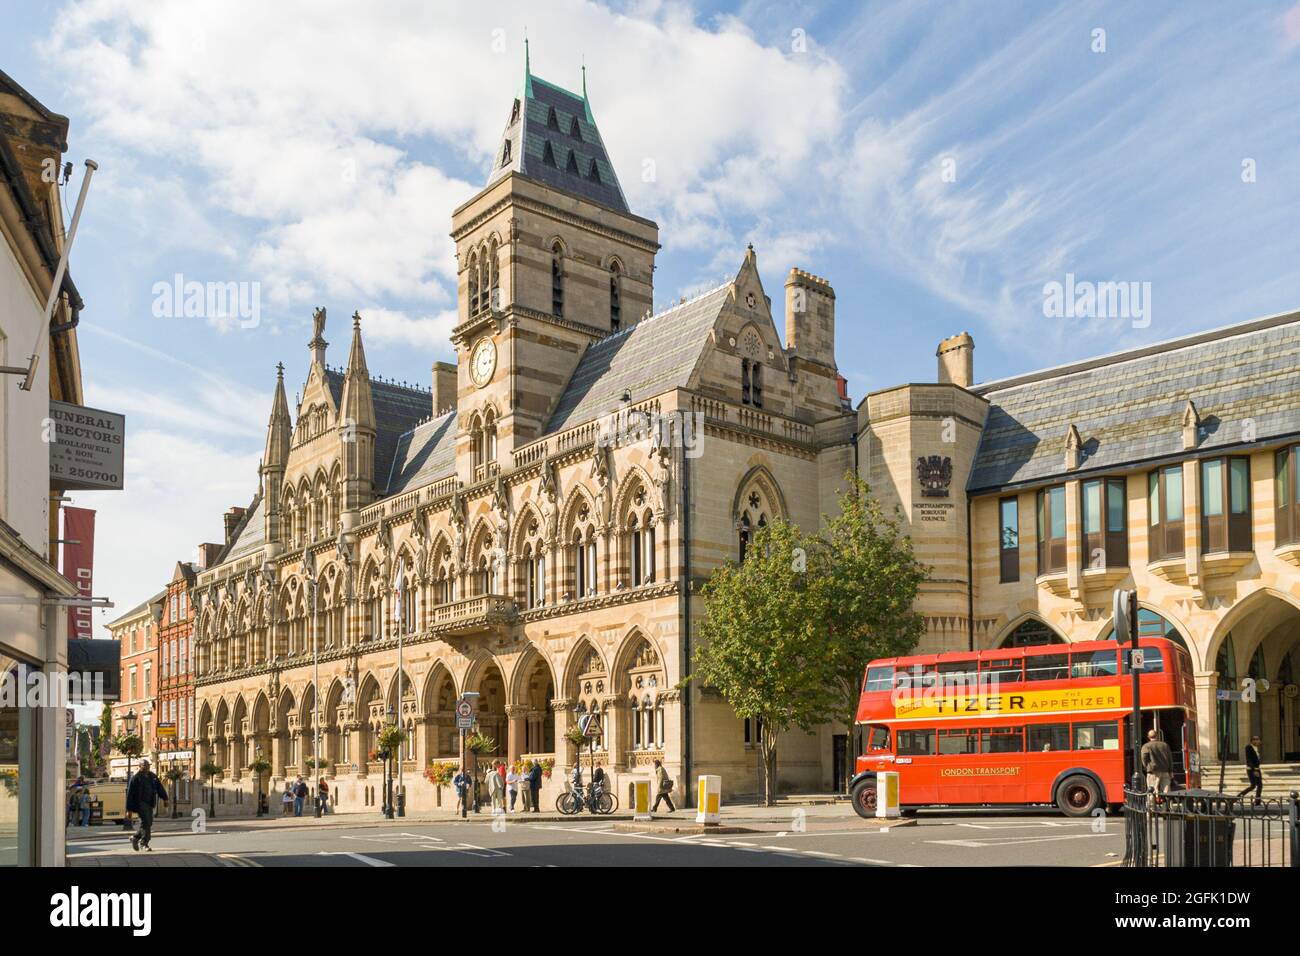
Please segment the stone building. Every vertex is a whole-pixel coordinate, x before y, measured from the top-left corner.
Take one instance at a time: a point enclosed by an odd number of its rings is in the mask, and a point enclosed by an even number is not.
[[[1300,492],[1296,471],[1300,445],[1300,313],[1289,313],[980,385],[973,384],[973,341],[964,334],[940,343],[937,383],[898,386],[869,394],[859,408],[860,472],[882,499],[903,509],[919,558],[933,568],[919,604],[928,624],[923,650],[967,650],[1112,637],[1111,600],[1115,588],[1137,589],[1143,634],[1168,636],[1188,648],[1195,672],[1199,751],[1208,764],[1223,750],[1234,761],[1253,732],[1261,734],[1265,761],[1300,760],[1300,687]],[[1241,691],[1245,677],[1257,680],[1258,702],[1217,701],[1217,690]]]
[[[700,772],[721,773],[727,793],[755,790],[755,736],[722,701],[691,684],[681,689],[702,608],[694,592],[717,565],[738,555],[747,534],[779,515],[813,526],[854,464],[854,419],[834,363],[835,292],[825,280],[794,269],[775,316],[751,247],[731,281],[653,314],[653,274],[659,228],[630,211],[586,98],[526,73],[484,188],[451,216],[459,273],[455,363],[434,363],[429,390],[376,378],[366,362],[363,317],[353,315],[346,364],[327,365],[326,312],[318,309],[301,398],[291,413],[279,367],[256,496],[228,515],[225,550],[194,582],[198,762],[221,765],[220,799],[251,809],[255,782],[246,768],[260,753],[272,762],[272,787],[322,760],[340,812],[371,810],[382,802],[382,768],[373,758],[377,731],[393,722],[410,732],[400,768],[408,808],[430,808],[445,798],[421,774],[431,761],[458,759],[460,743],[453,707],[462,692],[478,693],[478,728],[499,743],[495,757],[556,762],[542,799],[552,801],[575,751],[564,735],[584,713],[601,715],[596,754],[623,795],[630,777],[661,759],[681,789]],[[827,789],[846,739],[827,731],[790,734],[781,750],[785,786]]]

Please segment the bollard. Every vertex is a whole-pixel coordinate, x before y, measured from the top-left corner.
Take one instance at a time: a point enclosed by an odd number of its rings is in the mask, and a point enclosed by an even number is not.
[[[721,777],[714,775],[702,775],[698,778],[697,787],[697,823],[717,825],[720,821],[721,789]]]
[[[633,805],[635,821],[652,821],[651,809],[651,799],[652,781],[650,777],[645,778],[633,778]]]
[[[899,772],[885,771],[877,774],[876,782],[877,798],[876,817],[891,819],[901,817],[899,798]]]

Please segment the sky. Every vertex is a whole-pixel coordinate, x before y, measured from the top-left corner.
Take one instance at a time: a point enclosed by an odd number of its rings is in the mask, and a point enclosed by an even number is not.
[[[962,330],[974,336],[976,377],[982,381],[1300,308],[1300,2],[1013,3],[1009,0],[798,3],[579,2],[456,4],[420,2],[20,2],[0,0],[0,67],[70,123],[69,217],[87,156],[98,162],[70,266],[86,304],[79,330],[86,404],[127,414],[125,491],[74,493],[74,505],[98,510],[95,591],[118,605],[96,614],[100,626],[157,592],[200,542],[221,539],[223,511],[254,496],[277,362],[284,361],[290,397],[306,377],[312,308],[327,306],[330,364],[345,363],[351,313],[360,311],[371,373],[428,387],[432,362],[450,359],[456,273],[449,215],[481,188],[522,79],[525,32],[534,75],[579,90],[583,64],[594,115],[632,210],[660,224],[656,309],[731,277],[750,242],[778,314],[792,265],[829,279],[836,292],[837,358],[853,398],[902,381],[934,381],[937,342]],[[165,307],[177,282],[237,283],[259,306],[233,316],[185,316]],[[1119,282],[1134,293],[1132,314],[1049,309],[1049,286]]]

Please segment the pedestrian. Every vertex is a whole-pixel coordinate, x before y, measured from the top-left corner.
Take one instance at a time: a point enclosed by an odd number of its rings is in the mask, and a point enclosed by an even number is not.
[[[457,811],[463,809],[468,811],[468,794],[471,783],[470,777],[466,772],[462,764],[452,781],[457,793]]]
[[[317,794],[322,816],[328,812],[329,794],[329,789],[327,783],[324,778],[320,778],[318,783]]]
[[[131,839],[133,850],[138,851],[141,845],[151,851],[150,841],[155,809],[160,798],[165,804],[168,800],[167,792],[156,775],[151,772],[149,760],[142,760],[139,769],[128,782],[126,798],[126,813],[136,813],[140,819],[140,829],[134,833]]]
[[[606,775],[602,765],[598,764],[593,773],[593,789],[598,792],[603,792],[606,782]]]
[[[309,793],[308,787],[301,776],[298,776],[293,789],[294,807],[294,817],[301,817],[305,801]]]
[[[1259,806],[1262,802],[1262,789],[1263,785],[1262,764],[1260,753],[1261,738],[1257,735],[1251,737],[1250,741],[1245,749],[1244,755],[1249,784],[1238,796],[1239,800],[1253,789],[1255,793],[1252,805]]]
[[[284,791],[281,796],[282,804],[282,815],[289,815],[292,811],[294,800],[291,783],[286,780]]]
[[[78,815],[80,819],[79,826],[89,828],[91,820],[92,810],[91,804],[92,800],[89,786],[83,786],[80,790],[78,796]]]
[[[505,811],[505,802],[504,798],[505,784],[496,766],[490,768],[487,777],[487,785],[493,813]]]
[[[1171,749],[1154,727],[1148,733],[1148,741],[1141,747],[1140,757],[1148,788],[1160,794],[1168,793],[1172,779],[1173,757]]]
[[[516,769],[513,763],[506,775],[506,784],[509,797],[509,811],[514,813],[520,784],[521,776]]]
[[[540,764],[537,760],[534,760],[528,774],[529,801],[531,806],[531,812],[538,813],[539,798],[543,774]]]
[[[661,801],[667,801],[669,814],[676,811],[670,795],[673,788],[673,782],[660,761],[656,759],[653,763],[657,782],[657,795],[651,812],[656,812]]]

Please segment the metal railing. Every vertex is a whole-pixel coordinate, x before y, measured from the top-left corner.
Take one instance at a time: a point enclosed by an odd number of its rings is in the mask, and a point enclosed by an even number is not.
[[[1266,800],[1258,804],[1244,803],[1235,795],[1202,790],[1177,791],[1164,794],[1126,789],[1124,809],[1126,843],[1124,865],[1134,867],[1300,867],[1300,799],[1294,790],[1287,798]]]

